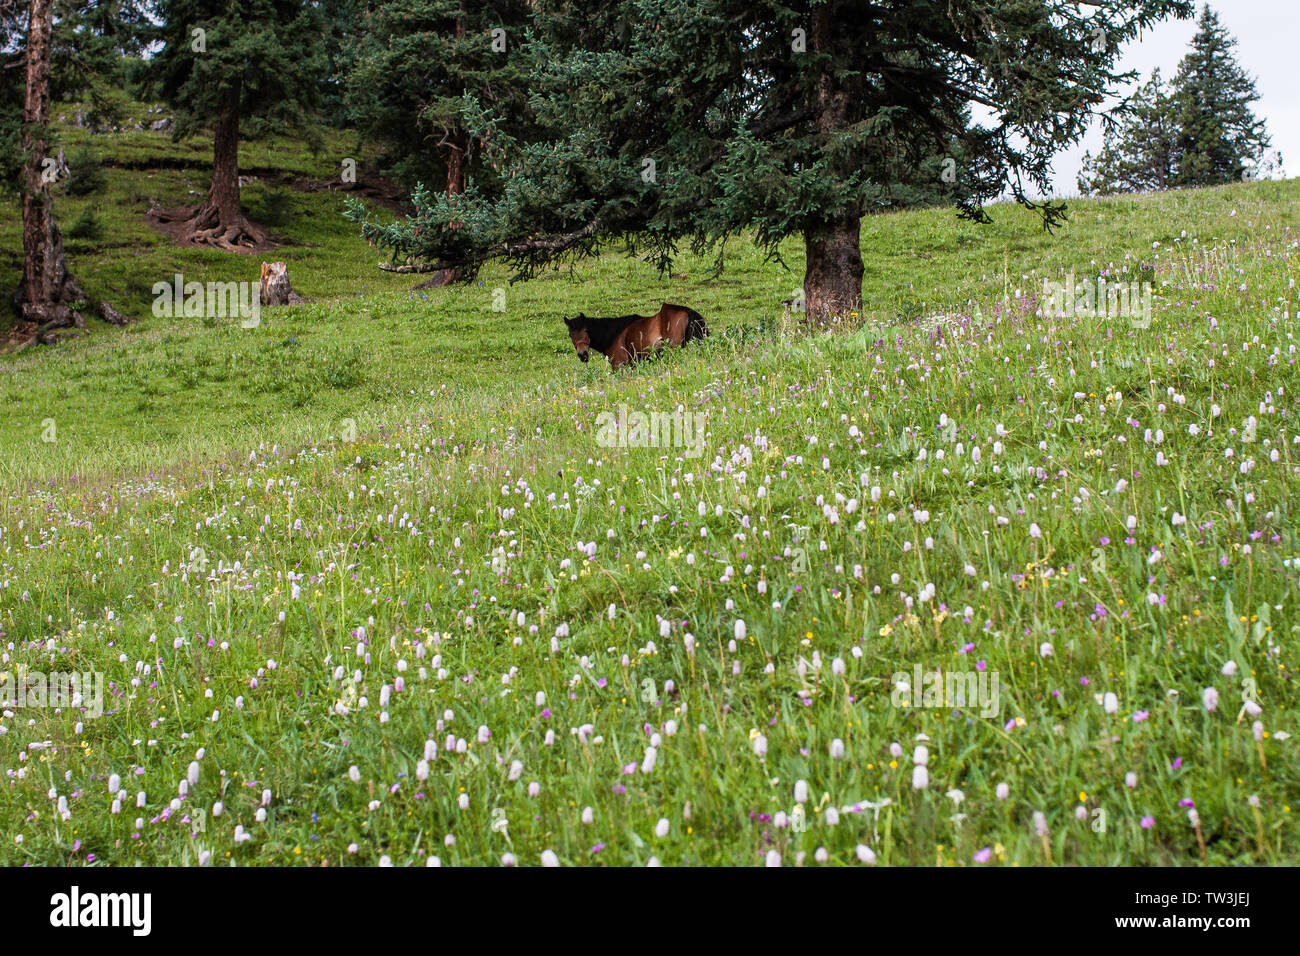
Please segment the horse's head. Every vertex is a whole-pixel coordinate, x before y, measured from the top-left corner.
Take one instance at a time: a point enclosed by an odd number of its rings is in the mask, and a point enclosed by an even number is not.
[[[579,359],[584,363],[589,361],[590,337],[587,325],[588,319],[580,312],[577,317],[564,319]]]

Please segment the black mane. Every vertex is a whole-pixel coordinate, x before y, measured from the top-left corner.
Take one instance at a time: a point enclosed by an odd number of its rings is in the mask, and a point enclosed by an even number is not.
[[[565,319],[571,329],[586,329],[590,340],[590,347],[603,355],[612,343],[627,326],[645,317],[637,315],[630,315],[621,317],[593,318],[580,316],[574,319]]]

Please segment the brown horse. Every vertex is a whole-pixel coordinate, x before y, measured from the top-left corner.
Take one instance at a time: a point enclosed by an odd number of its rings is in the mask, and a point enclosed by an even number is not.
[[[705,318],[690,308],[664,303],[657,314],[647,317],[635,315],[610,318],[589,318],[580,313],[577,317],[564,319],[579,359],[585,363],[589,358],[589,350],[593,349],[605,355],[615,370],[628,363],[637,361],[666,346],[680,346],[687,342],[708,336]]]

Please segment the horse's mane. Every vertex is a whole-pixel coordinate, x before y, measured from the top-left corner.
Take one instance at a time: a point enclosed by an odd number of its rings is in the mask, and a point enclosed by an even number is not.
[[[618,317],[600,318],[585,318],[585,327],[590,338],[591,348],[604,354],[621,332],[634,322],[644,318],[638,314]]]

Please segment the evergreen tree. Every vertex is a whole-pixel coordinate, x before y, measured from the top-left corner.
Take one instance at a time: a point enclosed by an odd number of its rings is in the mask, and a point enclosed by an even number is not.
[[[1258,99],[1254,82],[1237,63],[1233,51],[1237,42],[1220,23],[1217,14],[1207,4],[1203,9],[1190,53],[1181,61],[1173,84],[1178,128],[1177,149],[1179,157],[1176,184],[1182,186],[1215,185],[1238,181],[1270,143],[1263,121],[1255,117],[1250,105]]]
[[[1091,112],[1124,76],[1115,72],[1120,46],[1164,16],[1191,14],[1187,0],[1148,0],[1083,8],[1071,0],[827,0],[807,2],[772,0],[553,0],[535,5],[536,25],[515,49],[532,77],[532,103],[543,137],[513,137],[500,116],[461,112],[489,162],[509,171],[497,196],[468,180],[463,194],[415,192],[415,215],[391,224],[372,219],[358,203],[350,208],[367,238],[403,257],[461,269],[465,279],[485,260],[502,255],[525,277],[558,258],[592,254],[612,236],[640,243],[664,267],[682,241],[701,249],[748,231],[774,256],[783,238],[802,237],[806,253],[804,296],[808,316],[819,322],[861,306],[860,219],[875,210],[925,197],[951,173],[962,216],[987,222],[984,204],[1007,191],[1053,226],[1064,218],[1064,204],[1031,198],[1050,189],[1050,158],[1083,134]],[[967,106],[976,101],[997,114],[989,125],[972,124]]]
[[[49,41],[50,68],[46,79],[51,102],[75,97],[96,83],[121,86],[121,56],[138,51],[145,0],[60,0],[49,9],[53,20]],[[27,85],[25,66],[30,7],[30,0],[0,0],[0,191],[19,194],[23,187],[22,127]],[[53,145],[52,135],[46,130],[43,140]]]
[[[61,232],[54,220],[50,187],[56,167],[49,148],[50,77],[55,19],[54,0],[31,0],[24,42],[25,80],[22,117],[23,193],[22,231],[24,256],[22,281],[14,297],[20,320],[16,335],[29,341],[36,338],[51,342],[54,330],[85,323],[80,311],[85,295],[66,265]]]
[[[239,204],[238,155],[242,122],[251,134],[287,127],[309,132],[304,122],[315,102],[327,66],[321,45],[325,26],[319,5],[291,0],[159,0],[158,12],[162,22],[155,35],[162,46],[152,59],[152,76],[158,90],[175,111],[174,138],[178,139],[206,127],[213,132],[213,163],[210,189],[206,201],[195,210],[185,212],[184,239],[229,250],[258,245],[268,239],[265,231],[245,218]]]
[[[529,78],[521,69],[523,58],[511,55],[510,43],[520,43],[533,12],[528,0],[391,0],[374,4],[365,14],[347,52],[346,95],[350,118],[361,134],[383,145],[386,171],[408,188],[424,183],[436,184],[450,197],[463,193],[471,170],[481,189],[496,193],[496,170],[481,162],[482,144],[469,130],[470,118],[490,114],[498,127],[513,136],[527,136],[529,111],[527,97]],[[441,270],[431,285],[445,284],[455,276],[452,270]]]
[[[1169,189],[1174,185],[1179,163],[1177,119],[1174,102],[1157,68],[1148,82],[1139,89],[1125,106],[1098,155],[1085,154],[1078,180],[1078,188],[1085,195]]]
[[[25,93],[25,38],[29,5],[21,0],[0,0],[0,189],[8,196],[17,194],[21,189],[23,108]]]

